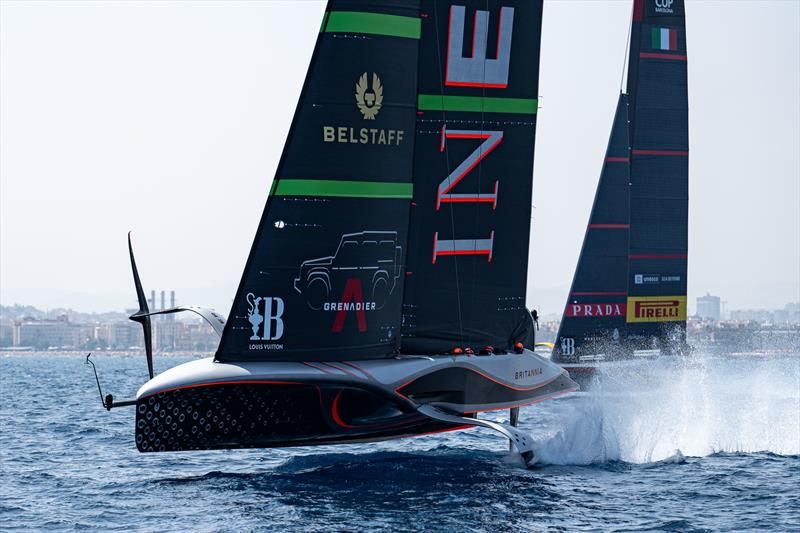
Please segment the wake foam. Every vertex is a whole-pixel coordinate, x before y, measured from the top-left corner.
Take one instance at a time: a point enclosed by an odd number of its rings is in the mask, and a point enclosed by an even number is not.
[[[604,366],[593,389],[559,403],[558,427],[546,438],[537,443],[535,451],[541,463],[581,465],[619,461],[640,464],[684,461],[684,456],[700,457],[722,452],[736,453],[769,452],[780,455],[800,455],[800,354],[778,359],[712,358],[700,354],[690,359],[665,359]]]

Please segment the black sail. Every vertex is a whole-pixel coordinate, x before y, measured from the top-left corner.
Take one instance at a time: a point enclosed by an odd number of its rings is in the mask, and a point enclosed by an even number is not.
[[[420,37],[419,0],[395,0],[391,2],[330,0],[285,146],[216,357],[223,361],[262,360],[325,360],[385,357],[399,350],[400,321],[410,199],[413,193],[413,152],[417,99],[417,66]]]
[[[626,310],[628,290],[629,212],[629,188],[630,152],[628,136],[628,97],[622,93],[619,99],[594,201],[568,299],[562,318],[553,357],[557,361],[570,361],[576,354],[597,353],[603,350],[606,344],[620,341],[626,330]]]
[[[553,354],[554,361],[568,362],[577,360],[583,355],[596,355],[608,350],[614,355],[626,355],[637,349],[658,349],[665,351],[685,345],[686,317],[688,218],[688,111],[686,39],[683,0],[634,0],[627,84],[628,150],[628,169],[627,206],[619,206],[620,195],[611,200],[600,192],[610,164],[605,165],[587,234]],[[594,224],[601,224],[594,213],[616,209],[621,226],[617,234],[627,238],[625,263],[620,262],[619,243],[608,241],[605,246],[594,246]],[[611,308],[613,316],[597,318],[599,308],[583,307],[581,317],[571,316],[574,303],[608,303],[624,304],[623,309]],[[620,114],[618,110],[612,142],[619,126]],[[591,270],[598,271],[591,280]],[[602,233],[615,233],[609,228]],[[586,317],[587,309],[594,313]]]
[[[418,111],[415,145],[414,188],[409,235],[409,250],[403,306],[402,351],[412,353],[442,353],[458,346],[478,348],[489,345],[502,350],[528,338],[530,320],[525,307],[537,101],[542,2],[527,0],[422,0]]]
[[[632,98],[631,133],[630,241],[627,316],[627,336],[630,347],[671,349],[685,344],[688,240],[688,110],[686,37],[683,0],[636,0],[634,11],[630,63],[633,67],[628,79],[628,91]]]

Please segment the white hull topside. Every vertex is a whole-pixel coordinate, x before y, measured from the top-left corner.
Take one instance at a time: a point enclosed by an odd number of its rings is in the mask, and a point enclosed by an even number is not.
[[[208,385],[262,382],[299,382],[316,384],[333,383],[381,391],[413,406],[417,404],[396,391],[420,377],[445,369],[459,368],[473,372],[515,392],[516,401],[485,401],[462,404],[431,402],[432,404],[450,411],[464,413],[505,408],[533,403],[578,389],[576,385],[568,380],[565,369],[526,349],[522,354],[409,356],[371,360],[324,362],[216,362],[212,357],[191,361],[172,368],[158,375],[143,385],[137,393],[137,400],[162,392]],[[555,391],[547,385],[557,381],[565,384]],[[550,391],[542,398],[542,388]]]

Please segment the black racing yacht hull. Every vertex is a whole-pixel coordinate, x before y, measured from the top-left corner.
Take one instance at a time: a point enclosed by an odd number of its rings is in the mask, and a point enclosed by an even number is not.
[[[136,398],[136,445],[141,452],[213,449],[302,446],[365,441],[376,441],[472,427],[467,418],[474,418],[477,412],[513,408],[534,403],[576,390],[577,386],[562,369],[528,350],[520,354],[473,356],[439,356],[328,363],[315,362],[221,363],[206,359],[186,363],[157,376],[141,388]],[[422,405],[464,418],[457,421],[432,418]]]

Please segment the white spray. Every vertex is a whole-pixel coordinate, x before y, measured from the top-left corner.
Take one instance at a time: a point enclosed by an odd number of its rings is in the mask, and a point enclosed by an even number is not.
[[[624,365],[609,364],[601,372],[599,383],[591,391],[555,402],[550,413],[535,415],[532,409],[526,413],[542,420],[530,427],[536,433],[536,427],[551,426],[550,434],[539,440],[536,452],[541,462],[548,464],[586,464],[619,460],[632,463],[646,463],[668,460],[682,460],[683,456],[704,456],[719,452],[752,452],[765,451],[783,455],[800,455],[800,353],[778,358],[712,358],[700,354],[688,360],[660,360]]]

